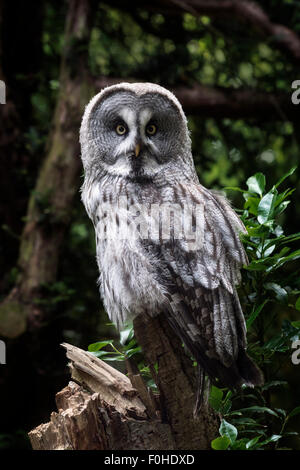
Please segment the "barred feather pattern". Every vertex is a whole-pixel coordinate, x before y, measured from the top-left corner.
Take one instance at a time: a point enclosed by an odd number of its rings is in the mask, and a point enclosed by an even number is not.
[[[187,202],[191,203],[202,204],[204,211],[204,243],[200,250],[187,251],[184,240],[118,239],[97,240],[97,257],[100,273],[99,283],[103,300],[111,320],[120,327],[128,319],[140,314],[154,316],[162,312],[165,313],[171,326],[181,339],[190,353],[213,382],[231,387],[239,387],[244,383],[252,385],[261,383],[261,374],[246,354],[246,333],[244,317],[235,287],[240,281],[240,267],[248,261],[238,234],[245,230],[240,220],[223,197],[192,181],[175,180],[171,188],[165,184],[165,180],[138,184],[128,181],[119,181],[107,175],[99,186],[98,178],[90,185],[85,197],[94,221],[96,233],[105,219],[108,233],[110,232],[108,216],[103,210],[107,201],[116,206],[116,212],[110,211],[110,224],[115,223],[115,217],[121,219],[122,215],[117,207],[117,199],[123,194],[136,206],[142,203],[154,204],[168,202],[182,204]],[[94,205],[89,207],[92,200]]]
[[[212,383],[233,388],[246,384],[251,386],[261,384],[263,380],[261,372],[246,354],[246,334],[245,321],[235,287],[240,281],[240,268],[248,261],[239,236],[245,229],[242,223],[223,196],[200,185],[193,163],[186,119],[180,105],[170,92],[154,84],[122,84],[106,89],[90,101],[83,118],[80,137],[85,176],[82,188],[82,200],[95,228],[97,261],[99,268],[99,286],[105,307],[111,320],[120,328],[125,321],[138,315],[154,316],[163,313],[174,330],[198,364],[199,374],[198,394],[196,412],[200,408],[204,387],[204,375],[208,376]],[[173,230],[176,219],[181,217],[184,205],[201,208],[200,226],[194,228],[201,231],[202,245],[193,250],[187,238],[175,237],[172,231],[169,238],[153,237],[150,230],[147,236],[133,236],[135,214],[120,206],[122,196],[139,211],[139,218],[144,221],[146,226],[151,226],[154,217],[150,208],[154,205],[175,204],[178,209],[172,218]],[[147,140],[140,128],[142,120],[152,113],[159,120],[158,108],[164,114],[160,122],[165,134],[162,138],[158,137],[155,145]],[[112,122],[115,108],[121,106],[122,119],[128,121],[128,138],[124,143],[106,127],[105,121]],[[145,150],[139,160],[134,159],[134,147],[130,149],[139,133],[144,142]],[[120,229],[117,237],[110,236],[117,225]],[[128,232],[123,233],[124,226]]]

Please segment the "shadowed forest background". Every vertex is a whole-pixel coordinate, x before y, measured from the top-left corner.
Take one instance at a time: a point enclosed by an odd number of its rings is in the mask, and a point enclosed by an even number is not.
[[[258,172],[265,174],[269,189],[294,166],[299,165],[300,145],[299,105],[292,104],[292,82],[300,79],[300,2],[291,0],[262,0],[259,4],[246,1],[151,0],[109,1],[84,0],[24,2],[20,0],[3,0],[0,4],[0,79],[6,83],[6,105],[0,105],[0,267],[0,336],[7,344],[7,365],[0,365],[0,448],[29,448],[26,433],[37,425],[48,420],[51,411],[55,409],[54,394],[66,385],[69,377],[64,350],[58,345],[65,341],[86,349],[90,343],[117,335],[101,305],[97,284],[98,275],[95,257],[94,231],[80,200],[82,173],[78,133],[83,110],[89,99],[103,87],[121,81],[151,81],[166,87],[175,93],[187,114],[193,142],[193,153],[200,182],[211,190],[232,187],[246,188],[246,179]],[[289,382],[287,387],[273,388],[268,393],[269,404],[278,409],[290,410],[300,405],[300,368],[285,360],[275,379]],[[275,306],[277,313],[276,320],[268,328],[267,336],[279,331],[284,320],[299,320],[300,301],[294,305],[300,292],[299,259],[286,266],[286,280],[292,277],[290,292],[292,300]],[[295,189],[280,221],[287,235],[300,231],[300,165],[284,184]],[[233,206],[242,209],[245,200],[240,192],[229,190],[227,194]],[[291,422],[291,431],[299,430],[298,414]],[[280,363],[280,350],[270,360],[270,366]],[[300,448],[295,437],[294,448]]]

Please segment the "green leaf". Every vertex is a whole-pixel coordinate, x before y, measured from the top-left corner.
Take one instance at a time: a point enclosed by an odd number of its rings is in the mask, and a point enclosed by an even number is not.
[[[224,437],[219,437],[215,439],[211,442],[211,445],[212,449],[217,450],[227,450],[230,445],[231,441],[230,440],[227,436],[222,436]]]
[[[246,322],[247,329],[249,329],[251,325],[252,325],[254,321],[260,313],[261,312],[263,308],[269,300],[270,299],[265,299],[264,302],[255,309],[252,312]]]
[[[261,238],[267,236],[265,235],[269,233],[269,228],[263,225],[257,225],[259,226],[251,227],[246,227],[247,229],[247,231],[250,237],[256,237]],[[275,238],[274,240],[276,240]]]
[[[236,438],[237,438],[238,432],[236,427],[229,423],[224,419],[222,419],[221,424],[219,430],[221,436],[227,436],[229,439],[231,444],[235,442]]]
[[[230,411],[232,406],[232,403],[230,399],[229,399],[224,402],[221,410],[221,414],[226,416]],[[238,412],[235,412],[231,413],[231,415],[234,414],[238,414]]]
[[[104,359],[104,357],[110,356],[112,354],[116,354],[118,353],[114,353],[110,351],[88,351],[89,353],[98,358],[100,358]]]
[[[132,322],[129,322],[125,327],[125,328],[120,331],[120,342],[123,346],[124,345],[133,338],[134,334],[134,332]]]
[[[126,355],[127,358],[129,358],[133,356],[133,355],[141,352],[141,348],[139,345],[138,347],[131,349],[127,350],[125,355]]]
[[[268,221],[274,218],[274,212],[277,195],[278,194],[277,190],[273,187],[261,200],[259,203],[258,208],[258,215],[257,219],[259,223],[263,224]]]
[[[129,343],[124,346],[124,350],[127,351],[130,349],[132,349],[132,348],[137,346],[137,342],[135,338],[133,336],[133,339],[129,341]]]
[[[266,383],[262,386],[262,390],[264,390],[264,391],[276,386],[285,386],[289,383],[285,381],[271,381]]]
[[[265,177],[265,175],[261,173],[256,173],[255,175],[250,177],[246,182],[247,185],[250,192],[254,192],[262,196],[262,195],[264,191],[266,182]]]
[[[281,203],[295,191],[295,189],[292,189],[288,188],[287,190],[283,191],[283,192],[278,194],[276,202],[275,207],[279,206]]]
[[[260,406],[253,406],[237,410],[243,413],[245,412],[256,413],[263,413],[265,412],[276,417],[278,417],[278,415],[276,412],[269,408]]]
[[[290,201],[286,201],[282,202],[279,206],[275,208],[274,216],[276,216],[276,217],[281,214],[285,210],[288,205],[289,205]]]
[[[289,236],[277,236],[276,238],[267,240],[266,238],[264,248],[265,250],[269,248],[270,246],[275,245],[280,245],[292,242],[300,239],[300,234],[299,232]]]
[[[233,411],[227,414],[231,417],[234,416],[242,416],[242,413],[238,411]],[[236,419],[238,418],[233,418]]]
[[[294,173],[297,168],[297,166],[295,166],[291,168],[288,172],[284,174],[276,184],[275,187],[276,188],[288,177]]]
[[[300,406],[299,406],[295,408],[288,414],[288,418],[290,418],[299,414],[300,414]]]
[[[115,353],[117,355],[109,356],[105,356],[104,355],[103,360],[108,361],[125,361],[125,355],[121,354]],[[112,354],[114,353],[109,353]]]
[[[239,418],[238,416],[238,418],[234,418],[234,422],[240,425],[256,425],[257,423],[253,418],[247,417],[243,417]],[[238,412],[240,413],[238,414],[242,416],[242,413]]]
[[[285,319],[282,323],[282,334],[288,339],[292,341],[297,340],[299,339],[299,335],[300,333],[298,328],[295,328],[289,320]]]
[[[157,390],[157,386],[153,378],[149,379],[147,382],[147,386],[153,390]]]
[[[243,193],[247,193],[248,191],[249,190],[244,190],[238,187],[234,187],[229,186],[222,188],[227,191],[228,190],[237,191]]]
[[[277,269],[284,264],[289,261],[292,261],[297,259],[300,258],[300,249],[289,254],[288,256],[279,258],[274,266],[275,269]]]
[[[110,345],[114,342],[111,340],[107,340],[105,341],[97,342],[93,343],[88,346],[88,350],[89,352],[98,351],[100,350],[104,347],[108,345]]]
[[[244,265],[244,269],[251,271],[265,271],[273,266],[273,262],[272,258],[268,258],[270,259],[262,259],[250,261],[252,262],[245,266]]]
[[[256,197],[249,197],[245,203],[244,206],[244,208],[249,210],[250,213],[256,216],[258,215],[258,211],[259,199]]]
[[[246,448],[249,449],[257,444],[257,443],[261,437],[262,436],[257,436],[253,438],[246,443]]]
[[[223,392],[222,390],[212,385],[209,398],[209,403],[212,408],[216,411],[220,411],[222,406]]]
[[[284,417],[286,416],[286,411],[284,409],[276,408],[275,407],[276,412],[280,414]]]
[[[280,244],[289,243],[300,239],[300,232],[298,232],[289,236],[286,236],[280,239]]]
[[[269,444],[271,442],[275,442],[282,438],[282,436],[280,435],[272,435],[272,436],[268,438],[264,441],[259,443],[259,447]]]
[[[300,298],[299,296],[295,304],[295,308],[300,311]]]
[[[263,347],[264,350],[275,352],[284,352],[288,350],[289,348],[286,344],[285,338],[281,335],[283,334],[278,334],[280,335],[277,335],[272,338],[267,342],[265,344]]]
[[[246,445],[248,440],[247,438],[243,438],[236,441],[235,442],[230,448],[232,450],[247,450]]]

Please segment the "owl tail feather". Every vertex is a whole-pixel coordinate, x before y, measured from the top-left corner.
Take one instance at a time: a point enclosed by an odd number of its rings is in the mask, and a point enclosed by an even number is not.
[[[209,376],[207,376],[204,370],[203,370],[199,364],[197,364],[197,381],[196,400],[193,412],[193,415],[195,419],[199,416],[203,403],[206,408],[208,406],[208,402],[211,386],[211,382]]]
[[[244,384],[249,387],[253,387],[257,385],[262,385],[264,381],[263,376],[261,371],[249,357],[245,351],[241,349],[237,361],[237,365],[240,376],[237,381],[227,383],[227,387],[231,388],[240,388]],[[197,382],[196,401],[193,414],[195,419],[199,416],[203,405],[207,406],[211,383],[211,379],[207,377],[204,371],[198,363],[197,368]],[[219,387],[221,384],[212,379],[213,384]]]
[[[197,391],[196,396],[196,402],[194,410],[194,416],[198,415],[202,406],[205,389],[205,376],[208,376],[212,384],[218,387],[226,387],[230,389],[240,389],[244,384],[251,387],[262,385],[264,381],[262,373],[247,354],[244,347],[240,344],[236,359],[233,359],[230,366],[225,366],[220,359],[214,358],[210,358],[206,355],[204,345],[197,341],[192,341],[190,337],[186,332],[188,329],[188,319],[183,315],[180,316],[180,325],[178,322],[178,317],[168,314],[167,318],[172,328],[179,336],[187,349],[197,362],[198,366]],[[187,320],[186,327],[184,321]]]
[[[220,362],[214,359],[203,363],[203,358],[202,353],[199,357],[196,350],[196,359],[203,366],[205,371],[211,379],[212,383],[218,387],[226,387],[232,390],[235,389],[239,389],[244,385],[251,387],[263,385],[264,381],[263,375],[261,371],[247,354],[244,348],[240,346],[237,359],[233,362],[231,366],[227,367]]]
[[[245,350],[241,348],[236,362],[239,373],[243,380],[243,383],[249,386],[258,386],[263,384],[264,380],[263,375],[261,371],[256,365],[249,357],[245,351]]]
[[[197,368],[197,388],[196,401],[193,414],[195,419],[199,414],[201,410],[202,404],[204,400],[205,380],[205,373],[198,363]]]
[[[210,390],[210,382],[219,388],[225,386],[231,389],[240,389],[242,385],[245,385],[251,387],[263,385],[264,381],[263,375],[261,371],[248,356],[244,349],[240,349],[236,363],[233,367],[233,370],[225,367],[221,373],[219,368],[219,374],[220,381],[216,381],[215,377],[209,376],[207,378],[205,372],[198,362],[197,371],[197,383],[196,400],[193,413],[195,418],[199,416],[203,403],[207,404],[209,393],[206,392],[206,378],[208,379],[209,386],[208,391]]]

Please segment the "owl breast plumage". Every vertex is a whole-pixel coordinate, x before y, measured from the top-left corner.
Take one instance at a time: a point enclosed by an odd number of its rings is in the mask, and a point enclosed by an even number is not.
[[[82,188],[82,200],[95,228],[100,290],[104,305],[111,320],[119,327],[128,319],[138,315],[153,316],[164,313],[170,326],[181,339],[203,373],[207,374],[213,382],[233,388],[244,384],[253,385],[262,383],[261,373],[246,353],[246,335],[245,322],[235,287],[240,280],[240,267],[248,262],[238,233],[246,230],[240,220],[223,197],[205,188],[200,184],[194,167],[186,118],[179,103],[173,94],[158,85],[122,83],[105,89],[93,98],[86,108],[82,122],[80,137],[85,178]]]

